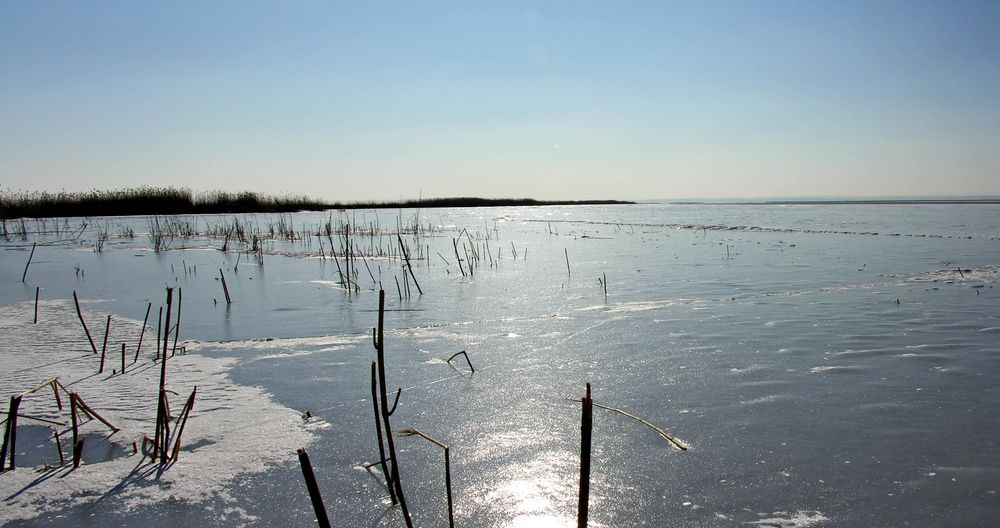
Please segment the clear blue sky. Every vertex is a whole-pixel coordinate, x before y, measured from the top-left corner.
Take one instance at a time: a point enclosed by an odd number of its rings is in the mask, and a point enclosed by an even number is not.
[[[0,1],[0,187],[18,190],[83,190],[145,185],[308,194],[338,201],[464,195],[551,198],[620,198],[625,199],[834,195],[1000,195],[1000,1],[865,1],[521,2],[425,1],[283,2],[221,1]]]

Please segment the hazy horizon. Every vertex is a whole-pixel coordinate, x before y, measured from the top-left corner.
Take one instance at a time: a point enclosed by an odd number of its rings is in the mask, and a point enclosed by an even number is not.
[[[0,19],[0,187],[54,192],[170,185],[201,191],[228,189],[346,201],[455,196],[528,197],[537,199],[710,200],[773,197],[1000,196],[1000,4],[985,2],[759,2],[510,3],[483,5],[452,1],[421,3],[217,3],[89,4],[55,1],[3,4]]]

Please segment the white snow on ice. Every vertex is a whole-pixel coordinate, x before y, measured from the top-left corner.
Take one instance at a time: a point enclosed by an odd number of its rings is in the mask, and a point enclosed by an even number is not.
[[[167,388],[177,394],[170,396],[173,415],[177,415],[195,385],[198,396],[184,431],[180,456],[176,463],[160,466],[133,452],[133,441],[141,447],[143,435],[153,437],[160,365],[152,361],[156,344],[155,328],[146,330],[138,363],[131,364],[142,324],[113,315],[104,374],[97,374],[100,359],[91,350],[71,302],[49,301],[39,304],[38,324],[33,324],[33,303],[0,306],[0,389],[1,405],[6,412],[8,398],[54,377],[120,430],[108,439],[124,447],[128,455],[100,463],[85,463],[73,471],[71,463],[59,468],[54,441],[37,448],[52,467],[22,467],[0,474],[0,521],[30,520],[44,513],[115,497],[126,511],[168,499],[215,504],[210,507],[231,522],[234,517],[253,520],[242,511],[227,486],[236,476],[264,471],[271,466],[295,460],[295,449],[309,444],[316,437],[312,430],[326,426],[315,418],[305,423],[297,411],[279,405],[259,388],[236,385],[228,379],[227,371],[235,365],[237,358],[211,358],[189,353],[167,359]],[[68,399],[63,397],[64,410],[58,411],[50,388],[23,397],[19,413],[69,423]],[[107,314],[84,307],[84,314],[97,347],[101,348]],[[95,420],[81,427],[85,433],[107,436],[110,431]],[[71,457],[69,427],[59,427],[67,463]],[[127,373],[110,374],[121,367],[121,342],[126,342]],[[38,423],[21,417],[18,426]],[[26,448],[19,442],[18,452]]]

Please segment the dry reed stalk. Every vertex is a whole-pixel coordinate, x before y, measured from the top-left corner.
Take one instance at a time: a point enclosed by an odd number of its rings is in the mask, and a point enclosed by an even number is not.
[[[445,460],[445,481],[449,520],[449,527],[454,528],[453,502],[450,469],[450,450],[448,446],[444,444],[424,433],[414,428],[408,428],[399,432],[400,436],[417,436],[421,437],[443,449]]]
[[[65,464],[65,461],[61,445],[61,442],[58,429],[53,426],[53,433],[61,466]]]
[[[178,287],[177,306],[176,315],[177,319],[174,330],[174,341],[172,349],[171,356],[176,354],[181,318],[182,292],[182,288]]]
[[[196,385],[184,406],[178,419],[179,424],[175,432],[175,441],[171,456],[172,460],[176,461],[179,456],[179,452],[183,431],[194,404],[197,389]]]
[[[219,271],[222,284],[224,290],[224,294],[227,302],[227,306],[231,304],[231,299],[227,285],[222,269],[220,267]],[[169,311],[167,319],[169,320]],[[164,352],[164,354],[166,350],[166,346]]]
[[[71,391],[70,396],[70,407],[72,434],[73,465],[74,469],[79,467],[80,460],[82,453],[82,440],[79,436],[78,425],[79,418],[77,412],[77,395]]]
[[[451,356],[446,362],[450,364],[452,360],[456,357],[460,355],[464,356],[466,360],[468,365],[473,373],[475,372],[475,369],[471,363],[467,353],[463,350]]]
[[[586,394],[581,401],[582,408],[581,423],[580,477],[578,514],[578,528],[586,528],[589,514],[589,501],[591,462],[592,424],[592,410],[593,406],[590,383],[586,383]]]
[[[422,295],[422,290],[414,274],[408,253],[408,252],[402,240],[401,236],[397,232],[397,238],[400,246],[400,250],[405,260],[406,267],[409,271],[411,277],[417,289],[419,294]],[[405,272],[404,275],[405,278]]]
[[[36,243],[33,243],[30,255],[23,272],[22,277],[22,283],[24,283],[26,279],[26,274],[30,265],[34,252],[35,251]]]
[[[172,307],[173,288],[167,288],[166,315],[164,330],[164,335],[162,341],[162,351],[160,375],[158,391],[158,398],[157,421],[154,442],[154,450],[152,454],[154,461],[158,451],[162,451],[161,456],[161,463],[166,463],[166,437],[169,432],[165,384],[167,356],[166,352],[169,342],[167,333],[169,332]]]
[[[7,459],[9,449],[10,470],[16,469],[16,444],[17,412],[21,403],[22,395],[11,396],[3,441],[0,450],[0,472],[5,471],[5,463]]]
[[[89,406],[83,399],[76,395],[76,405],[78,410],[82,410],[91,420],[95,419],[99,421],[109,428],[112,432],[112,434],[119,431],[120,429],[111,424],[111,423],[100,415]]]
[[[384,349],[384,327],[385,297],[384,290],[379,291],[379,310],[377,334],[377,361],[379,384],[380,407],[387,446],[391,463],[391,478],[407,527],[412,528],[412,520],[410,516],[400,480],[398,459],[397,459],[390,421],[390,417],[395,408],[394,404],[391,410],[388,405],[386,386]]]
[[[160,306],[158,316],[157,337],[155,359],[159,359],[159,353],[161,347],[160,342],[162,334],[163,308],[164,307]]]
[[[371,391],[379,452],[379,462],[383,476],[386,480],[386,486],[389,491],[392,504],[397,504],[395,489],[390,479],[390,475],[385,462],[385,451],[381,425],[377,391],[377,384],[376,363],[374,360],[371,364]],[[377,340],[375,346],[377,347]]]
[[[107,315],[106,329],[105,334],[103,340],[101,356],[100,365],[98,373],[102,373],[103,371],[105,360],[107,343],[110,327],[111,315]]]
[[[688,448],[683,442],[673,437],[661,428],[653,424],[646,420],[620,409],[596,403],[593,403],[593,406],[622,415],[638,422],[652,429],[663,438],[669,442],[673,447],[680,451],[686,451]]]
[[[457,247],[457,239],[453,238],[453,246],[460,271],[465,278],[466,274],[462,266],[462,260],[459,254]]]
[[[125,374],[126,364],[126,344],[123,342],[121,345],[121,374]]]
[[[73,297],[76,310],[78,317],[79,318],[87,336],[89,342],[95,355],[98,354],[98,351],[83,317],[75,290],[73,292]]]
[[[568,275],[568,277],[571,277],[571,273],[570,264],[568,256],[568,249],[564,247],[564,252],[566,263]]]
[[[133,365],[138,359],[146,326],[151,308],[151,302],[149,302],[147,308],[140,334],[135,354],[133,360]]]
[[[39,291],[40,287],[36,286],[35,296],[34,311],[34,315],[33,324],[37,324],[38,316],[38,309]]]
[[[310,497],[313,508],[320,528],[330,528],[330,523],[327,514],[311,464],[310,460],[305,448],[299,448],[297,451],[300,464]]]

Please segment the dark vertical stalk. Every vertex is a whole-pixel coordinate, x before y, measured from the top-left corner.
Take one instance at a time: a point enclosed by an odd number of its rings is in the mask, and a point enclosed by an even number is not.
[[[33,243],[31,252],[30,254],[22,275],[22,283],[24,283],[26,279],[26,274],[34,253],[36,245],[36,243]]]
[[[91,335],[83,317],[75,290],[73,292],[73,296],[76,309],[79,318],[87,336],[89,342],[95,355],[98,353],[95,343],[94,343]]]
[[[386,480],[386,485],[389,491],[392,504],[397,504],[395,489],[390,479],[390,475],[387,469],[384,444],[378,400],[377,385],[376,362],[371,362],[371,393],[373,405],[381,469],[383,476]]]
[[[105,360],[107,343],[110,327],[111,315],[107,315],[106,329],[105,334],[103,340],[102,348],[100,365],[98,374],[103,372]]]
[[[121,346],[121,373],[124,374],[126,369],[126,344],[123,342]]]
[[[9,449],[10,470],[16,469],[15,455],[16,453],[16,438],[17,414],[22,397],[21,395],[11,396],[3,443],[0,452],[0,472],[5,470],[5,463],[7,459]]]
[[[65,461],[61,445],[61,442],[59,432],[54,426],[53,431],[55,441],[60,462],[60,466],[64,465]]]
[[[168,335],[170,324],[170,318],[172,307],[173,288],[167,288],[166,314],[162,344],[161,370],[160,375],[158,395],[157,424],[154,440],[154,451],[152,455],[155,461],[158,450],[160,453],[161,463],[166,463],[167,452],[166,451],[166,437],[168,433],[165,384],[167,356],[167,349],[169,345]]]
[[[227,305],[231,304],[231,299],[227,285],[222,269],[220,267],[219,271],[222,284],[224,290],[224,294],[227,302]],[[168,318],[169,320],[169,313]]]
[[[449,520],[449,527],[454,528],[453,505],[452,490],[450,468],[450,451],[448,447],[444,447],[445,462],[446,486]]]
[[[38,309],[39,291],[40,287],[36,286],[35,298],[34,309],[34,317],[33,324],[37,324],[38,316]]]
[[[195,386],[184,407],[181,413],[178,426],[175,435],[175,441],[171,456],[171,457],[175,462],[178,458],[182,435],[187,421],[193,408],[197,390],[197,386]]]
[[[76,393],[70,392],[70,406],[72,433],[73,467],[78,469],[82,452],[82,441],[79,436],[78,425],[77,397]]]
[[[390,409],[388,404],[385,371],[384,344],[384,313],[385,297],[384,290],[380,290],[379,297],[379,311],[377,336],[377,361],[379,380],[380,402],[383,426],[385,431],[385,438],[389,453],[391,465],[391,479],[408,528],[412,528],[412,523],[401,485],[398,463],[390,421]]]
[[[408,268],[411,277],[417,289],[419,294],[422,295],[422,291],[412,269],[412,265],[407,251],[400,236],[397,232],[397,238],[400,245],[400,249],[403,256],[405,260],[406,268]]]
[[[568,256],[568,249],[564,247],[564,253],[567,267],[568,277],[571,277],[571,273],[570,264]]]
[[[587,382],[585,397],[581,400],[582,406],[581,431],[580,472],[579,504],[578,511],[578,528],[586,528],[588,522],[589,506],[591,459],[592,421],[592,411],[591,386]]]
[[[330,528],[330,523],[320,493],[307,452],[304,448],[300,448],[297,452],[303,474],[318,523],[321,528]]]
[[[158,315],[157,338],[155,359],[159,359],[159,354],[161,346],[160,344],[162,335],[163,308],[160,305]]]
[[[178,340],[181,317],[182,293],[182,288],[178,287],[177,306],[176,315],[177,319],[174,331],[174,341],[171,354],[172,356],[176,354],[177,344]]]
[[[133,363],[137,362],[139,355],[145,330],[148,320],[149,314],[151,310],[151,301],[147,307],[147,311],[144,320],[135,354],[133,359]]]

